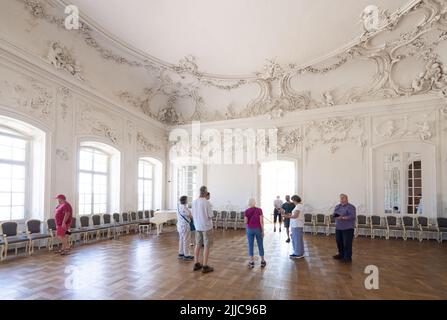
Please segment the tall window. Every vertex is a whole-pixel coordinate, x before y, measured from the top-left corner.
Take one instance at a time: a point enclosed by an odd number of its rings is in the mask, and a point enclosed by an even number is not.
[[[188,203],[191,203],[194,197],[198,191],[198,171],[197,166],[182,166],[178,167],[177,174],[177,199],[184,195],[188,196]]]
[[[98,149],[91,147],[81,147],[79,158],[79,215],[85,215],[103,213],[107,213],[108,195],[109,165],[109,155]]]
[[[154,166],[151,162],[144,160],[139,160],[138,181],[138,210],[142,211],[149,210],[153,209],[154,193]]]
[[[423,209],[421,201],[422,193],[422,172],[421,161],[417,160],[409,164],[408,169],[408,194],[407,213],[412,214],[419,213],[423,213]]]
[[[29,162],[27,155],[28,143],[26,138],[6,129],[0,128],[0,221],[7,220],[19,220],[25,218],[27,192],[26,185],[28,184],[27,177]]]

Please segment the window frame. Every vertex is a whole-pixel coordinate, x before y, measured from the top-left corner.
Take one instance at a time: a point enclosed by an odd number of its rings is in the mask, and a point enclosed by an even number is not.
[[[152,207],[154,207],[155,197],[155,169],[156,165],[152,162],[146,159],[142,158],[141,157],[138,161],[137,170],[138,170],[137,179],[137,207],[138,211],[152,210],[155,208],[145,208],[145,204],[144,197],[145,199],[144,186],[144,182],[147,181],[151,181],[151,201]],[[140,174],[140,163],[146,163],[150,165],[152,173],[150,178],[141,177]],[[143,207],[141,210],[139,206],[140,202],[140,199],[139,184],[141,180],[143,183],[143,191],[142,195],[143,201]]]
[[[111,155],[107,152],[98,147],[90,146],[80,146],[78,152],[78,163],[77,182],[78,200],[77,198],[78,205],[77,212],[79,216],[84,216],[86,215],[91,216],[95,214],[102,214],[110,212],[110,196],[111,190],[110,186],[111,178],[110,180],[111,168]],[[107,169],[106,173],[94,171],[95,170],[85,170],[80,168],[80,157],[81,151],[86,150],[84,149],[89,149],[100,153],[107,156]],[[93,190],[94,182],[93,175],[103,175],[107,178],[106,207],[106,212],[100,213],[94,213],[94,207],[95,204],[94,199],[94,194]],[[90,213],[81,213],[80,210],[81,205],[79,188],[80,184],[80,173],[86,173],[92,175],[92,184],[91,182],[92,189]],[[92,163],[94,165],[94,159]],[[94,166],[91,167],[94,168]]]
[[[32,194],[32,186],[33,184],[31,171],[33,158],[32,160],[31,153],[33,139],[28,135],[22,133],[14,129],[7,126],[0,125],[0,136],[6,136],[12,138],[19,139],[25,141],[25,160],[23,163],[15,160],[8,160],[0,159],[0,163],[14,165],[24,165],[25,169],[25,174],[24,203],[24,213],[23,218],[17,219],[11,219],[11,212],[8,220],[0,220],[0,222],[7,222],[14,221],[20,223],[24,222],[30,218],[30,213]],[[12,201],[10,206],[12,208]]]

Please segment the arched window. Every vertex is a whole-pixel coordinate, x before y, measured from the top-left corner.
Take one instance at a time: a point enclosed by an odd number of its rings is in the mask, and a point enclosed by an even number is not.
[[[142,211],[147,210],[153,210],[154,194],[154,165],[150,161],[144,160],[140,160],[138,168],[138,210]]]
[[[78,211],[79,215],[101,214],[111,212],[120,211],[120,152],[114,148],[105,144],[96,142],[82,142],[80,146],[79,153],[78,182]]]
[[[38,219],[44,219],[45,206],[44,202],[45,188],[46,136],[45,132],[27,123],[8,117],[0,116],[0,221],[5,221],[12,220],[19,221],[31,218]]]
[[[30,162],[29,157],[29,138],[8,128],[0,126],[0,221],[7,220],[18,220],[25,219],[28,211],[29,188],[26,187],[29,183],[28,175]]]
[[[138,211],[152,210],[162,209],[162,192],[163,188],[162,175],[163,166],[161,161],[151,157],[140,157],[138,161]]]

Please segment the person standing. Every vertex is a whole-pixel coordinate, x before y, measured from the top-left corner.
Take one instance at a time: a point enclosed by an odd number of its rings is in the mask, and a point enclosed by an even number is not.
[[[349,203],[347,194],[340,194],[340,203],[335,208],[334,212],[334,216],[336,224],[336,242],[338,250],[338,254],[332,257],[335,259],[340,260],[349,263],[352,261],[352,245],[354,236],[354,232],[356,216],[356,207]]]
[[[248,266],[250,269],[254,268],[254,239],[256,238],[259,254],[261,261],[261,268],[264,268],[266,266],[266,262],[264,258],[264,249],[263,245],[264,229],[264,225],[262,209],[256,207],[256,203],[255,199],[251,198],[248,203],[249,208],[245,211],[244,216],[244,221],[246,225],[246,232],[248,243],[249,258],[250,260]]]
[[[214,268],[208,265],[209,250],[212,244],[212,234],[213,224],[212,220],[213,216],[211,205],[207,199],[207,195],[208,191],[206,186],[202,186],[200,189],[200,197],[192,202],[192,215],[195,226],[196,242],[194,259],[195,263],[193,269],[195,271],[200,270],[204,273],[208,273],[214,271]],[[204,245],[203,264],[199,261],[201,246]]]
[[[178,258],[184,260],[189,261],[193,261],[194,257],[190,255],[190,251],[189,244],[191,236],[191,227],[192,215],[187,205],[187,196],[181,196],[179,200],[180,204],[177,210],[177,228],[179,235],[179,251]]]
[[[282,205],[282,214],[284,217],[283,222],[284,220],[284,226],[286,230],[287,235],[287,239],[286,242],[289,243],[290,241],[290,235],[289,231],[290,223],[290,218],[287,218],[292,212],[295,207],[295,206],[290,200],[290,195],[286,195],[285,198],[286,202]]]
[[[61,243],[61,248],[58,252],[62,255],[65,255],[69,253],[70,247],[68,239],[69,234],[72,221],[72,208],[70,204],[66,199],[65,195],[60,194],[54,199],[58,199],[58,204],[55,210],[56,234]]]
[[[295,206],[291,214],[287,215],[290,220],[291,234],[293,250],[293,254],[290,255],[290,258],[295,259],[300,259],[304,258],[304,241],[303,237],[304,233],[304,216],[302,200],[298,195],[294,195],[291,199]]]
[[[273,203],[274,207],[273,217],[274,225],[274,232],[276,232],[276,223],[278,219],[279,221],[279,232],[281,232],[281,225],[282,221],[281,216],[281,208],[283,204],[282,199],[281,201],[279,194],[274,201]]]

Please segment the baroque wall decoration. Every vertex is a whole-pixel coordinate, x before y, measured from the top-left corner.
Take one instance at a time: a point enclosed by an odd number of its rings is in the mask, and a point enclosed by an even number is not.
[[[68,153],[66,148],[57,148],[56,151],[56,155],[60,160],[67,161],[69,160]]]
[[[162,148],[160,146],[153,143],[149,141],[150,140],[146,137],[144,135],[142,132],[138,132],[137,135],[137,142],[138,148],[142,151],[149,152],[154,151],[158,151]]]
[[[430,118],[426,113],[425,115],[405,115],[401,117],[389,119],[379,123],[374,126],[375,135],[384,139],[384,140],[399,139],[410,139],[414,138],[423,141],[431,140],[435,135],[436,130],[435,121]]]
[[[69,89],[65,87],[61,87],[57,89],[58,102],[58,106],[59,104],[61,110],[60,113],[62,120],[65,121],[67,120],[68,108],[69,110],[72,101],[72,97],[71,93]]]
[[[267,115],[272,118],[279,118],[290,112],[314,108],[321,108],[358,102],[418,95],[444,90],[447,86],[446,71],[441,57],[435,53],[436,48],[447,39],[447,3],[442,0],[411,0],[407,5],[391,13],[379,9],[376,28],[366,28],[351,45],[339,50],[335,54],[316,63],[301,66],[293,62],[283,65],[269,59],[263,70],[244,76],[235,76],[213,75],[201,71],[196,57],[189,55],[180,60],[177,64],[171,64],[149,56],[132,59],[115,53],[98,40],[98,32],[81,21],[81,27],[77,32],[87,45],[95,50],[106,60],[132,67],[145,69],[150,77],[159,80],[159,85],[144,89],[140,97],[123,88],[117,95],[124,102],[139,109],[153,118],[170,125],[180,124],[192,120],[210,121]],[[376,70],[367,85],[356,87],[353,79],[351,87],[343,88],[336,86],[318,93],[316,88],[312,92],[292,87],[291,78],[312,74],[321,77],[355,61],[374,64]],[[259,95],[250,99],[246,105],[232,105],[227,110],[206,112],[207,106],[203,92],[208,87],[226,91],[242,88],[248,85],[256,85],[259,89]],[[46,21],[63,29],[64,19],[56,14],[51,14],[44,1],[32,0],[16,0],[23,3],[33,19]],[[414,79],[408,79],[407,83],[398,83],[396,79],[396,67],[411,57],[424,62],[425,66]],[[424,17],[403,33],[379,43],[372,41],[386,34],[403,32],[397,28],[406,18],[416,13]],[[156,95],[164,95],[169,101],[163,106],[155,106],[152,98]],[[193,110],[183,110],[183,103],[176,103],[180,99],[192,100]],[[371,11],[364,11],[360,19],[363,25],[371,18]],[[69,63],[71,72],[75,69],[75,65]]]
[[[282,128],[277,131],[277,151],[282,154],[286,153],[290,153],[299,151],[299,147],[301,144],[304,138],[301,134],[301,129],[295,129],[287,130]]]
[[[67,48],[63,46],[58,42],[51,42],[49,47],[48,52],[46,59],[51,64],[57,69],[65,70],[67,72],[77,79],[82,81],[84,80],[81,73],[81,67],[78,61],[74,59]]]
[[[90,105],[84,102],[81,102],[78,113],[77,122],[77,130],[84,133],[84,132],[105,138],[110,141],[113,145],[117,145],[121,143],[121,136],[119,128],[123,127],[119,121],[119,120],[107,113],[102,111],[98,108],[94,108]]]
[[[20,79],[15,79],[1,80],[2,84],[0,94],[0,100],[2,100],[5,105],[13,108],[17,108],[30,115],[36,116],[38,118],[47,122],[51,120],[54,103],[54,99],[52,89],[36,80],[29,77],[21,76]]]
[[[330,153],[334,153],[339,149],[340,144],[348,142],[354,142],[363,149],[366,145],[365,122],[363,118],[332,118],[323,120],[307,122],[304,126],[304,142],[306,151],[310,151],[315,145],[328,145]]]

